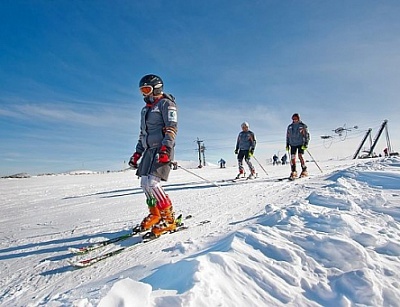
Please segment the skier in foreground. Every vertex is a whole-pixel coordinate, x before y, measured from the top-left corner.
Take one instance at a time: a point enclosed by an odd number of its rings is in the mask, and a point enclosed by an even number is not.
[[[175,140],[177,132],[177,108],[173,96],[163,93],[163,82],[161,78],[152,74],[144,76],[139,83],[139,88],[146,104],[141,111],[141,119],[139,139],[136,148],[135,152],[131,158],[129,164],[132,168],[137,169],[136,173],[141,179],[141,185],[146,197],[146,201],[149,211],[148,216],[144,218],[139,227],[139,231],[143,231],[150,230],[157,237],[166,232],[176,230],[176,223],[173,209],[171,201],[161,185],[161,181],[167,181],[171,168],[170,164],[174,156],[174,152]],[[138,162],[141,157],[140,165]]]
[[[245,177],[245,171],[243,165],[243,157],[250,170],[250,174],[247,179],[253,179],[256,177],[256,173],[255,169],[250,160],[251,157],[253,156],[256,144],[255,134],[249,130],[249,125],[246,121],[241,124],[242,131],[239,134],[237,139],[235,151],[234,151],[237,156],[239,170],[239,174],[236,177],[237,180],[241,177]]]
[[[308,175],[307,170],[303,156],[305,150],[307,149],[310,138],[307,125],[301,121],[298,113],[292,114],[292,123],[288,126],[287,130],[286,139],[286,150],[290,151],[291,159],[290,157],[291,173],[289,179],[293,180],[297,177],[296,164],[296,153],[298,153],[298,157],[302,168],[302,171],[299,177],[305,177]]]

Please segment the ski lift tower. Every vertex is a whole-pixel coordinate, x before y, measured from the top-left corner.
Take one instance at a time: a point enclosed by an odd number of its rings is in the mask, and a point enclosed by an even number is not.
[[[400,154],[397,152],[393,152],[391,147],[389,135],[387,126],[388,120],[384,120],[372,143],[369,150],[368,150],[366,155],[361,156],[360,158],[369,158],[376,157],[375,153],[374,155],[374,150],[376,146],[383,131],[384,129],[386,133],[386,135],[387,147],[389,156],[397,156]],[[357,158],[360,151],[366,140],[370,134],[372,130],[371,127],[366,134],[364,138],[356,152],[353,157],[353,160]]]
[[[364,144],[368,137],[370,137],[372,129],[370,128],[369,128],[363,139],[354,155],[353,154],[353,159],[357,159],[359,154],[361,150],[364,145]]]
[[[199,163],[198,168],[202,168],[204,164],[205,167],[205,147],[203,143],[204,142],[203,140],[199,140],[199,138],[197,138],[197,142],[196,140],[198,147],[198,155]],[[202,162],[202,158],[203,156],[203,160]]]

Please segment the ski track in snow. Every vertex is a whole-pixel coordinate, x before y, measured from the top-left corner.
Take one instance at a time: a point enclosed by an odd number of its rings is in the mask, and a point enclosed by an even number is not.
[[[330,161],[319,162],[323,169],[323,175],[312,162],[308,162],[310,177],[291,182],[276,180],[288,174],[288,166],[266,166],[268,175],[259,172],[260,179],[230,182],[237,172],[236,166],[223,169],[213,166],[189,170],[218,184],[219,188],[180,169],[171,172],[170,181],[164,185],[173,202],[177,214],[194,216],[185,221],[189,229],[164,236],[149,243],[136,245],[120,254],[84,269],[75,269],[68,265],[69,248],[123,234],[140,221],[146,213],[144,197],[133,171],[102,174],[42,176],[23,179],[0,179],[0,233],[2,237],[0,248],[0,306],[7,306],[291,306],[400,306],[400,158],[383,159]],[[94,255],[132,244],[139,238],[134,237],[89,253]],[[202,220],[211,220],[206,225],[196,225]]]

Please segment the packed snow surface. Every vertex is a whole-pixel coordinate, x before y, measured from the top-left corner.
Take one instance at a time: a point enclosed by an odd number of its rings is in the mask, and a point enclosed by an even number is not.
[[[142,220],[147,211],[139,180],[132,170],[116,173],[46,176],[16,179],[0,179],[0,231],[1,235],[0,256],[0,306],[142,306],[396,306],[400,305],[400,159],[394,157],[385,159],[320,161],[321,172],[312,161],[308,162],[309,177],[291,182],[278,179],[289,175],[288,165],[257,167],[259,179],[231,182],[237,172],[236,167],[207,166],[197,170],[182,162],[183,167],[171,172],[170,180],[164,185],[174,204],[176,214],[183,214],[188,229],[163,236],[156,240],[129,248],[119,254],[86,268],[78,269],[70,266],[68,260],[90,256],[133,244],[139,237],[132,238],[81,256],[71,255],[68,249],[123,234]],[[211,222],[200,225],[205,219]]]

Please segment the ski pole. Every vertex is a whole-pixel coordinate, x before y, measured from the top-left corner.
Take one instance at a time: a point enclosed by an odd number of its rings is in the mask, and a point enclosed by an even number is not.
[[[192,172],[185,168],[177,164],[177,162],[172,162],[171,164],[176,166],[181,169],[199,178],[219,188],[220,188],[220,185],[216,184],[216,183],[209,180],[196,174],[193,172]]]
[[[288,164],[289,164],[290,168],[291,166],[291,155],[289,149],[287,151],[287,155],[289,163],[285,163]]]
[[[322,174],[323,172],[322,170],[314,158],[311,154],[309,150],[307,148],[307,152],[310,156],[314,162],[321,172]]]
[[[253,156],[253,157],[255,160],[259,165],[260,166],[267,176],[268,176],[268,174],[264,168],[254,155]]]

